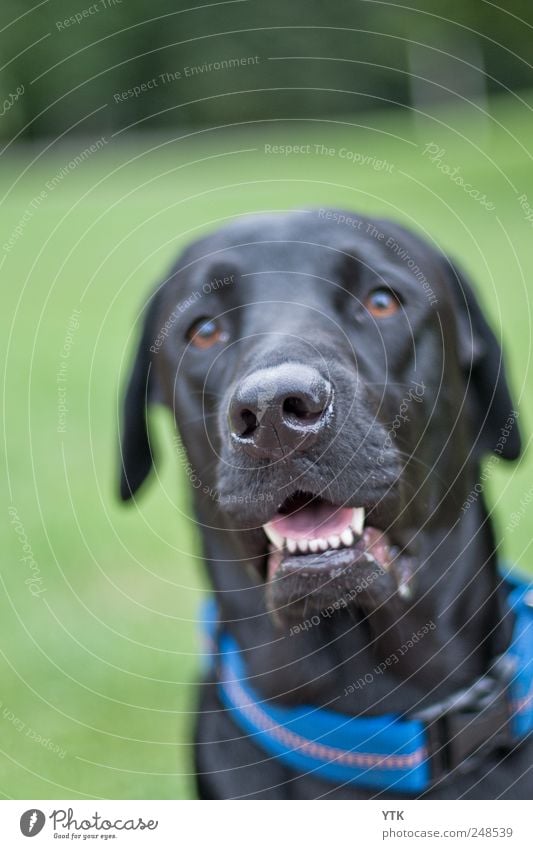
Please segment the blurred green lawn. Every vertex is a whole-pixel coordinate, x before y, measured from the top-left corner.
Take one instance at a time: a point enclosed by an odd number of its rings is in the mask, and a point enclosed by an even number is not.
[[[533,206],[532,107],[504,97],[492,103],[490,117],[456,112],[416,123],[403,112],[360,117],[212,131],[165,143],[153,138],[114,139],[64,177],[46,196],[9,253],[1,249],[3,342],[6,363],[4,395],[6,501],[2,526],[2,588],[0,624],[0,793],[13,798],[185,798],[193,795],[190,737],[199,646],[195,619],[205,583],[184,480],[172,449],[171,430],[164,410],[155,415],[160,444],[158,475],[137,505],[122,508],[115,498],[117,395],[130,359],[139,308],[180,247],[226,219],[253,211],[328,204],[396,218],[426,233],[461,260],[474,277],[498,332],[502,326],[525,441],[533,418],[530,293],[533,261],[533,226],[526,222],[517,198],[525,192]],[[36,148],[19,148],[5,155],[0,176],[2,245],[46,183],[86,146],[92,139],[38,155]],[[488,484],[506,556],[529,568],[533,563],[529,549],[533,508],[526,505],[516,530],[504,530],[533,484],[528,455],[519,465],[495,464]],[[424,146],[432,141],[446,150],[441,162],[455,168],[496,206],[489,212],[423,154]],[[64,433],[58,433],[58,371],[72,310],[81,310],[64,376],[68,410]],[[41,594],[34,597],[25,581],[32,576],[7,509],[16,509],[39,570]],[[285,156],[264,152],[264,144],[318,144],[335,151]],[[387,162],[383,166],[352,164],[339,153],[342,147]]]

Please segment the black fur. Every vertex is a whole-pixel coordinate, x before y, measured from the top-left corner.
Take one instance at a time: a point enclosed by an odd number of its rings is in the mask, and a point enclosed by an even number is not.
[[[474,680],[508,644],[512,625],[499,582],[490,518],[476,489],[482,456],[491,450],[504,459],[515,459],[520,453],[520,440],[499,346],[463,273],[442,253],[399,225],[332,210],[313,210],[280,215],[252,216],[237,221],[189,246],[150,304],[126,399],[123,428],[121,496],[133,496],[150,471],[152,454],[146,427],[146,406],[155,397],[171,408],[199,486],[192,491],[208,569],[224,627],[235,636],[244,652],[249,673],[262,696],[282,703],[323,705],[353,715],[413,711],[431,704]],[[410,599],[397,593],[397,576],[385,571],[332,616],[320,616],[320,625],[298,631],[294,625],[320,612],[361,584],[361,565],[332,576],[289,576],[269,582],[266,575],[266,540],[262,526],[295,489],[314,493],[335,504],[366,507],[368,523],[386,532],[413,574]],[[309,449],[281,453],[277,461],[252,457],[230,438],[227,415],[238,382],[256,370],[291,362],[313,366],[334,388],[334,412]],[[269,758],[236,728],[220,704],[213,682],[202,683],[195,743],[199,793],[203,798],[368,798],[379,794],[357,788],[336,788],[307,775],[296,775]],[[426,793],[430,798],[528,798],[533,788],[527,773],[532,747],[522,746],[510,755],[494,752],[468,774],[456,773]],[[396,664],[365,688],[349,688],[428,621],[436,626]],[[392,287],[403,304],[395,317],[373,319],[362,306],[370,290],[382,286]],[[217,317],[224,336],[212,349],[198,350],[188,340],[187,331],[200,317]],[[408,406],[400,427],[391,429],[402,403]]]

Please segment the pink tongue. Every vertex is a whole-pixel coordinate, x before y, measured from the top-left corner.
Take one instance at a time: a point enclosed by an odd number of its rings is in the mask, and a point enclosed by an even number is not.
[[[290,514],[278,516],[268,523],[270,527],[274,529],[284,537],[295,539],[306,538],[306,539],[323,538],[341,534],[350,524],[353,512],[352,508],[336,507],[323,502],[314,502]]]

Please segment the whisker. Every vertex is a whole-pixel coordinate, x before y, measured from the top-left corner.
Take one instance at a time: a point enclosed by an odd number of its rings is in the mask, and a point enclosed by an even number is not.
[[[208,419],[215,418],[218,416],[218,413],[205,413],[199,417],[195,418],[190,418],[181,422],[182,425],[186,425],[198,423]]]

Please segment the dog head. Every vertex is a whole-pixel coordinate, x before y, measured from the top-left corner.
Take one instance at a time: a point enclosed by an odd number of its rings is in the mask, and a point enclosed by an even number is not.
[[[150,471],[153,459],[146,414],[151,401],[161,401],[172,410],[195,480],[195,506],[202,531],[264,582],[269,607],[280,612],[318,609],[341,598],[358,603],[356,588],[362,574],[397,573],[399,589],[406,588],[410,573],[424,555],[430,529],[453,527],[476,477],[481,455],[491,450],[510,460],[519,454],[520,442],[499,347],[463,274],[436,249],[398,225],[331,209],[242,218],[190,246],[152,297],[126,396],[121,450],[122,462],[121,495],[125,500],[134,495]]]

